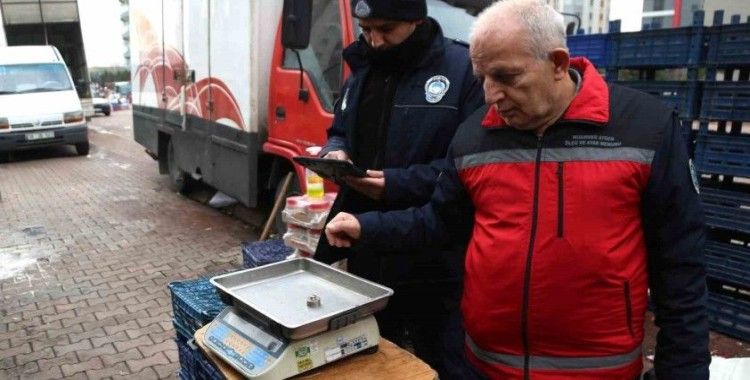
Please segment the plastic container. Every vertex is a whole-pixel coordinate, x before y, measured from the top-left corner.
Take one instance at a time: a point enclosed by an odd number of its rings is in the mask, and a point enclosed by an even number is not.
[[[308,214],[311,220],[311,224],[306,228],[317,229],[322,229],[331,207],[331,202],[324,200],[318,201],[311,202],[307,207]]]
[[[332,202],[324,199],[318,200],[311,200],[308,196],[304,196],[292,203],[292,207],[282,210],[282,219],[285,223],[312,229],[322,229],[331,207]],[[291,203],[288,199],[288,205]],[[299,206],[304,205],[304,207]]]
[[[305,169],[306,189],[306,193],[309,199],[323,199],[325,195],[324,185],[324,181],[322,177],[315,172],[309,169]],[[311,147],[307,147],[306,152],[311,156],[317,156],[322,148],[315,146]]]
[[[307,232],[307,240],[309,245],[313,247],[317,247],[320,238],[323,231],[322,229],[308,229]]]

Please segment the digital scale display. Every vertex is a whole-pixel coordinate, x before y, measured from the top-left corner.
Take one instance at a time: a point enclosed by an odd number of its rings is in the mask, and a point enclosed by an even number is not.
[[[227,308],[219,315],[209,328],[206,335],[206,343],[238,369],[251,374],[261,372],[276,360],[287,345],[286,342],[266,332],[234,313],[231,308]]]

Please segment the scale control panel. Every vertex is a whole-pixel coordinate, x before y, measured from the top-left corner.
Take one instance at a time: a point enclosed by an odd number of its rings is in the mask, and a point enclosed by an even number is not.
[[[370,316],[340,329],[332,330],[299,340],[292,341],[272,335],[239,316],[229,307],[224,310],[209,326],[204,339],[206,346],[219,355],[222,359],[247,377],[253,379],[274,379],[290,377],[351,355],[377,345],[379,341],[379,331],[374,317]]]

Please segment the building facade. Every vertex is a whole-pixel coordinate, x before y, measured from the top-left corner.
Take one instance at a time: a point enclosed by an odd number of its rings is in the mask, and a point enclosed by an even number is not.
[[[724,22],[728,24],[729,18],[733,15],[740,15],[743,22],[750,16],[750,2],[746,1],[728,0],[644,0],[643,6],[642,23],[642,27],[645,29],[649,28],[653,29],[675,27],[689,26],[693,25],[693,16],[695,11],[700,10],[705,11],[704,25],[709,26],[713,24],[713,15],[716,10],[725,10]]]
[[[554,8],[564,14],[566,25],[575,24],[575,26],[572,30],[574,33],[582,31],[587,34],[604,33],[608,33],[608,26],[610,7],[610,0],[545,0]]]

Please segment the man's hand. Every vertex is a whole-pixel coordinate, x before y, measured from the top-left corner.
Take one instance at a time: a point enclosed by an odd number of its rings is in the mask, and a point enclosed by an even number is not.
[[[342,150],[336,150],[334,151],[328,152],[323,158],[329,159],[333,159],[352,162],[351,161],[346,152]]]
[[[358,220],[352,215],[348,213],[342,212],[338,214],[326,225],[325,230],[326,236],[330,245],[341,248],[342,247],[351,247],[353,242],[360,238],[361,231],[361,227]]]
[[[344,178],[346,184],[361,193],[373,199],[378,200],[382,199],[385,188],[385,180],[383,171],[367,170],[367,177],[360,178],[356,177],[348,176]]]

